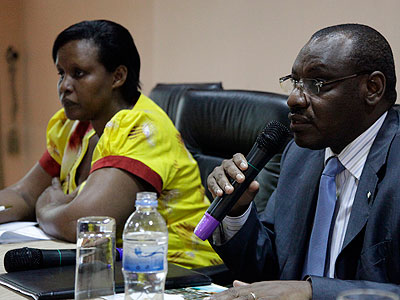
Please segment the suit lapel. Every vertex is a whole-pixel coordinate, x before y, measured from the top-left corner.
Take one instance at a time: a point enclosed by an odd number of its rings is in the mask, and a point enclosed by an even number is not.
[[[391,143],[398,129],[398,113],[392,109],[389,109],[386,119],[378,133],[369,153],[359,182],[346,233],[342,250],[358,235],[367,222],[370,208],[375,198],[376,189],[379,181],[378,172],[386,162],[387,154]]]
[[[368,219],[369,211],[369,202],[375,195],[376,186],[378,181],[378,177],[375,170],[369,165],[365,164],[363,172],[357,190],[354,201],[344,241],[342,248],[343,249],[352,241],[365,225]]]
[[[307,160],[301,162],[301,165],[306,165],[307,167],[304,173],[295,175],[299,177],[308,179],[308,184],[296,187],[295,193],[291,195],[288,195],[289,199],[296,199],[295,204],[296,203],[295,207],[292,211],[293,213],[288,216],[287,225],[292,224],[295,226],[287,226],[286,229],[285,235],[290,237],[290,244],[287,249],[285,263],[282,269],[282,275],[286,278],[299,278],[302,273],[302,269],[307,249],[315,212],[320,177],[323,169],[324,156],[325,150],[319,151],[312,151]],[[296,248],[296,252],[292,250]]]

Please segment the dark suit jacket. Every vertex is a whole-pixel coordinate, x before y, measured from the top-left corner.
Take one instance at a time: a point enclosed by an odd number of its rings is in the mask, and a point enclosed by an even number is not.
[[[356,194],[342,250],[337,259],[335,266],[335,279],[312,276],[313,299],[334,299],[340,291],[355,288],[372,288],[385,289],[400,294],[400,134],[399,113],[391,108],[372,146],[362,173]],[[292,140],[287,146],[282,158],[281,173],[276,191],[272,195],[262,216],[258,218],[254,209],[240,231],[228,242],[220,246],[212,245],[229,268],[235,272],[237,278],[249,282],[282,279],[301,280],[303,265],[311,232],[316,207],[319,179],[323,169],[324,150],[312,150],[298,147]]]

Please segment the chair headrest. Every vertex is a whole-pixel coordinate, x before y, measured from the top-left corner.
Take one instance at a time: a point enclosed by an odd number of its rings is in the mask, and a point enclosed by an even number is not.
[[[289,127],[288,113],[289,109],[286,104],[287,96],[274,93],[240,90],[188,90],[182,95],[178,109],[176,123],[176,127],[181,133],[186,145],[191,152],[196,152],[208,155],[229,158],[235,153],[240,152],[246,155],[249,151],[254,143],[258,134],[262,131],[266,124],[273,120],[278,121]]]
[[[149,98],[156,102],[168,115],[175,124],[175,122],[177,109],[181,96],[186,90],[190,88],[201,89],[214,89],[212,90],[222,89],[222,82],[215,82],[213,83],[175,83],[171,84],[161,83],[157,84],[151,91],[149,95]]]

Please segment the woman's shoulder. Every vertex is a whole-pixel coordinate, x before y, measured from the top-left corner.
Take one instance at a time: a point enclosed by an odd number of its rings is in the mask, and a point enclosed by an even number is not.
[[[161,127],[166,130],[169,128],[173,131],[175,128],[172,122],[167,115],[161,108],[145,95],[141,94],[137,102],[132,109],[126,109],[122,110],[115,115],[111,120],[107,126],[130,127],[136,125],[142,124],[146,124],[150,123],[157,127]]]

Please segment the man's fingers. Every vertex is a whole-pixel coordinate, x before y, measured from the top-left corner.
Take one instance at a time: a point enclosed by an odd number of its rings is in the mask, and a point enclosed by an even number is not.
[[[219,167],[215,167],[212,173],[208,176],[207,181],[207,185],[208,189],[214,197],[218,196],[222,196],[224,192],[223,191],[217,182],[217,177],[221,177],[225,175],[221,166],[217,166]]]
[[[233,161],[235,164],[237,166],[243,171],[247,170],[248,166],[247,161],[244,156],[244,155],[240,153],[235,153],[233,157]]]
[[[254,197],[258,192],[260,186],[258,181],[252,181],[249,186],[248,188],[248,192],[253,195],[253,199]]]
[[[222,165],[215,167],[207,179],[207,186],[213,197],[217,196],[221,196],[225,193],[230,194],[235,190],[231,184],[231,181],[235,180],[239,183],[243,182],[245,178],[243,171],[247,170],[248,166],[247,162],[245,158],[242,154],[238,153],[233,156],[232,159],[223,160]]]
[[[247,283],[237,280],[236,279],[233,283],[233,286],[236,287],[242,286],[249,285],[249,283]]]
[[[243,174],[243,171],[247,170],[248,166],[247,161],[244,156],[240,153],[235,153],[232,159],[232,160],[227,161],[227,171],[231,178],[232,178],[238,182],[241,183],[244,181],[245,177]]]

